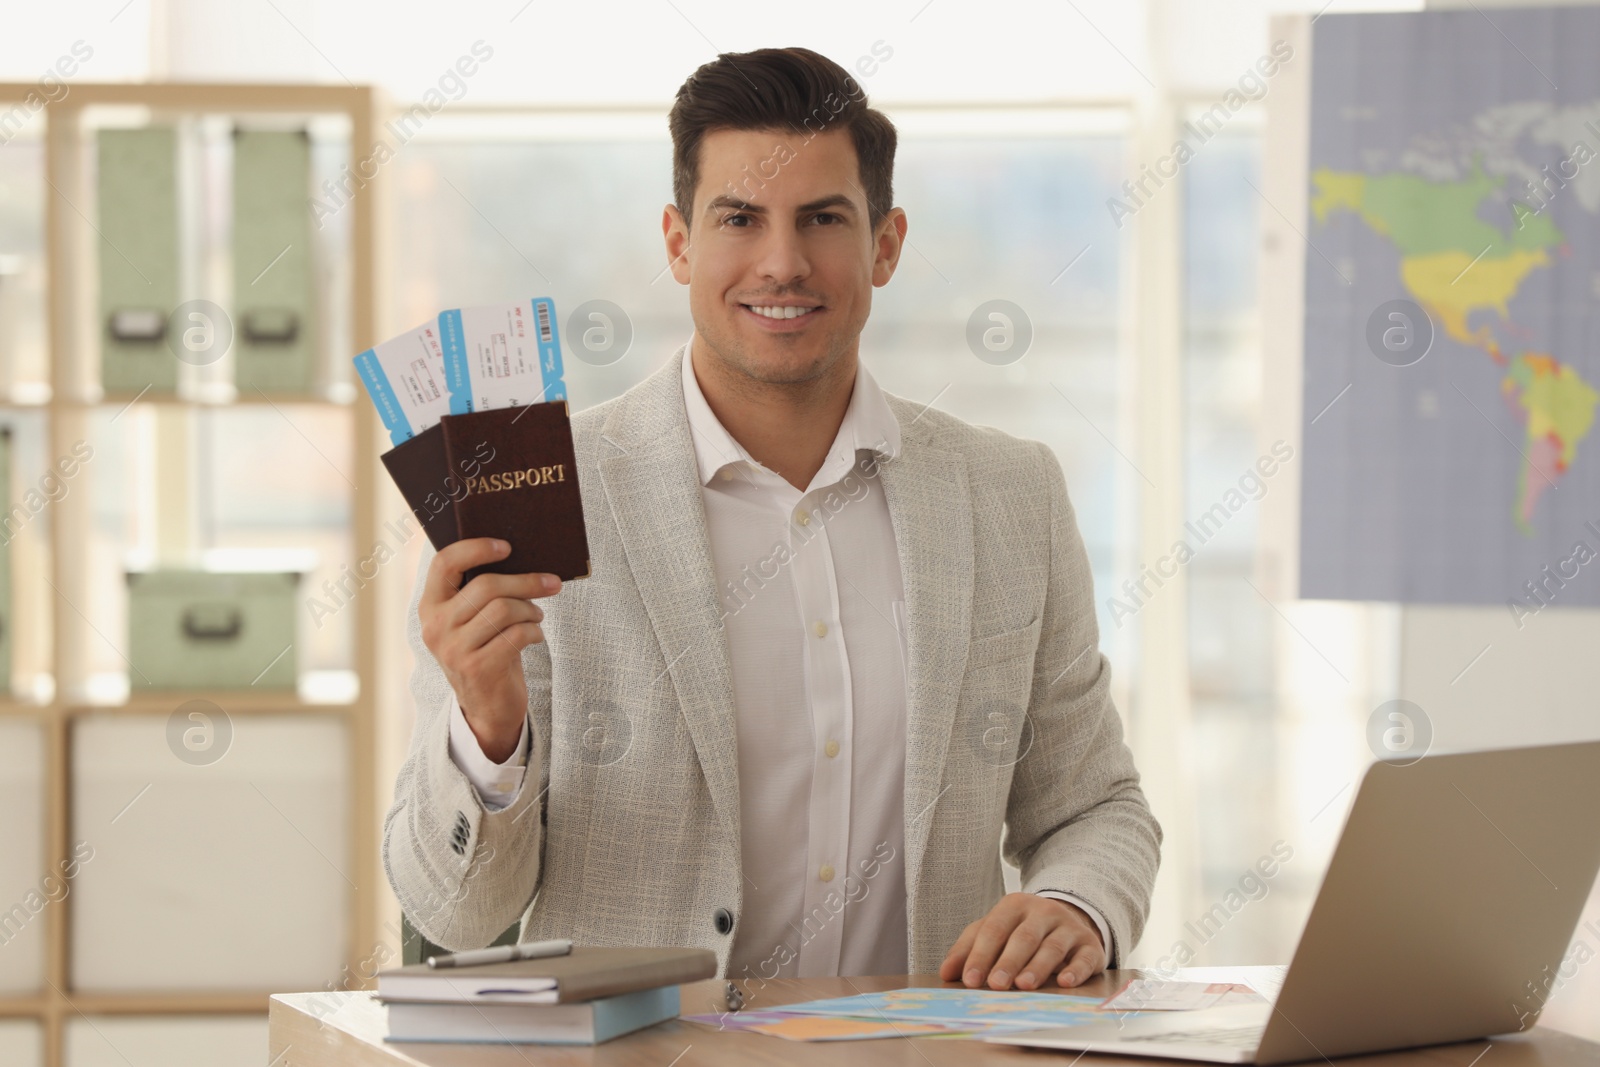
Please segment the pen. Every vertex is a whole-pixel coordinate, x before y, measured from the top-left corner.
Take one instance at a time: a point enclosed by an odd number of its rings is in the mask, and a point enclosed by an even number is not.
[[[569,939],[556,939],[544,941],[524,943],[456,953],[450,953],[428,957],[427,963],[430,968],[461,967],[564,955],[571,953],[573,942]]]

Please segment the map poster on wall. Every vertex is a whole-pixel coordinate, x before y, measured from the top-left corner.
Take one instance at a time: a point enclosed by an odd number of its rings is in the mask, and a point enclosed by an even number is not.
[[[1483,8],[1437,12],[1322,16],[1313,25],[1301,518],[1301,597],[1503,606],[1520,627],[1545,608],[1600,604],[1600,286],[1600,8]]]

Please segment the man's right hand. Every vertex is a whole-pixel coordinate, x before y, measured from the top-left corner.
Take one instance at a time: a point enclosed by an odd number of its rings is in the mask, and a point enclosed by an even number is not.
[[[462,587],[460,583],[465,570],[506,557],[510,550],[508,543],[488,537],[456,541],[439,551],[431,562],[418,610],[423,642],[439,663],[485,756],[498,764],[513,755],[525,721],[528,697],[521,664],[521,649],[545,639],[540,628],[545,612],[529,599],[555,594],[562,587],[558,576],[546,574],[480,574]]]

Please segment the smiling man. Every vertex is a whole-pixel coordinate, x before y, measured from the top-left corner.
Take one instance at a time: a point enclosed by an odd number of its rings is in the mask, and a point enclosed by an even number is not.
[[[1073,985],[1126,958],[1144,927],[1162,836],[1141,792],[1099,651],[1090,571],[1058,461],[1048,448],[881,391],[858,356],[874,290],[892,280],[908,228],[906,212],[891,206],[895,129],[840,66],[798,47],[724,55],[689,77],[671,110],[675,197],[662,216],[670,271],[689,291],[693,337],[642,384],[572,418],[594,575],[564,588],[540,575],[461,575],[506,550],[489,539],[464,540],[424,558],[410,613],[418,723],[384,830],[384,866],[406,914],[428,939],[453,949],[482,947],[518,918],[523,941],[566,935],[581,944],[688,944],[712,949],[728,977],[928,973],[994,989]],[[1021,868],[1022,893],[1004,894],[1001,856]]]

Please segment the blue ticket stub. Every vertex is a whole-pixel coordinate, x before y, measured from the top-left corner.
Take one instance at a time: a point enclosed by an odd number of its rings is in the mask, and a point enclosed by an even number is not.
[[[367,350],[354,358],[354,365],[394,444],[400,444],[437,423],[441,416],[450,412],[450,398],[446,379],[444,355],[436,321],[431,321]]]
[[[566,399],[554,304],[544,297],[518,303],[449,310],[439,314],[438,321],[451,414],[456,414]]]

